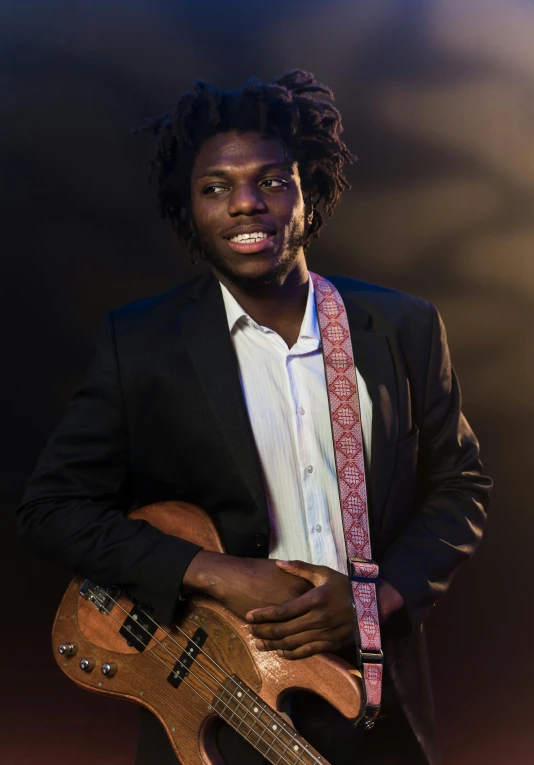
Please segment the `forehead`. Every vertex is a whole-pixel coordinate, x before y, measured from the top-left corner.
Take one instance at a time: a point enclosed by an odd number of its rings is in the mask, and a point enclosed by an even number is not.
[[[207,139],[202,145],[196,157],[193,168],[193,177],[197,177],[208,169],[237,170],[272,163],[282,163],[291,158],[278,139],[266,136],[254,131],[247,132],[235,131],[229,132],[219,133]]]

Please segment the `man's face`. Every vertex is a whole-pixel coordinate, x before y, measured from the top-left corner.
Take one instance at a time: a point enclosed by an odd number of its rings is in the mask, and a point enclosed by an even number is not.
[[[300,264],[305,263],[303,244],[305,232],[305,209],[297,163],[285,159],[283,146],[277,139],[263,137],[260,133],[231,131],[217,134],[203,143],[196,158],[191,175],[191,202],[192,218],[198,232],[202,251],[215,270],[237,285],[249,287],[283,283],[290,272]],[[260,234],[255,240],[242,234]]]

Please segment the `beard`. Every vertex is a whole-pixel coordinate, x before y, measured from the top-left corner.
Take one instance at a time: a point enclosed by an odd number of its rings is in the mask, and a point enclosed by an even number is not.
[[[202,258],[208,262],[235,285],[244,289],[258,289],[283,283],[288,275],[293,269],[301,251],[306,243],[306,231],[292,231],[287,238],[284,251],[282,255],[269,271],[258,275],[245,275],[233,270],[224,258],[210,244],[208,240],[197,231],[197,239]]]

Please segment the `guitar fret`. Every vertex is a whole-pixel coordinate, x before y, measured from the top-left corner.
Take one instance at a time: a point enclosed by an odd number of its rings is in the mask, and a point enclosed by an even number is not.
[[[254,721],[258,720],[260,725],[264,725],[264,731],[258,735],[260,739],[267,747],[266,751],[261,752],[267,757],[271,748],[275,754],[278,752],[274,745],[279,744],[284,748],[284,742],[280,740],[279,736],[272,732],[271,729],[273,717],[271,712],[267,710],[266,705],[262,702],[256,702],[255,699],[247,694],[247,700],[243,703],[244,707],[246,702],[246,715],[252,711],[253,715],[260,714],[257,718],[253,717]],[[264,733],[269,733],[272,740],[270,744],[264,737]],[[268,717],[268,721],[266,723],[262,717],[262,713]],[[275,730],[279,729],[279,725],[275,722]],[[239,689],[238,694],[243,692]]]
[[[282,763],[289,765],[328,765],[325,760],[313,752],[308,751],[309,745],[292,729],[288,730],[286,725],[278,715],[234,675],[221,687],[219,695],[214,697],[212,704],[213,709],[256,749],[274,765]],[[243,723],[247,729],[242,729]]]
[[[219,699],[224,704],[222,708],[215,703],[214,709],[246,739],[264,755],[268,757],[270,749],[281,757],[285,754],[286,744],[273,733],[262,718],[259,706],[253,703],[249,710],[245,707],[243,710],[239,708],[240,702],[234,708],[223,699]],[[248,730],[240,730],[243,723],[247,726]],[[258,716],[253,712],[254,708],[258,709]],[[234,722],[237,715],[239,722]],[[284,748],[280,751],[280,746]]]

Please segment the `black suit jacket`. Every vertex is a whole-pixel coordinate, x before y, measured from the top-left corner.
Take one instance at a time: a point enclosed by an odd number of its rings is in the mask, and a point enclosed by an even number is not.
[[[210,273],[154,298],[141,300],[109,313],[94,362],[40,458],[19,510],[20,533],[36,553],[102,584],[121,584],[136,598],[154,608],[157,619],[169,623],[175,611],[183,574],[198,548],[192,543],[165,535],[144,522],[128,520],[126,510],[161,500],[179,499],[198,504],[210,513],[230,555],[267,557],[269,549],[269,519],[261,471],[239,380],[237,361],[230,338],[219,282]],[[384,578],[403,595],[407,620],[388,632],[385,657],[408,718],[431,763],[436,761],[432,706],[422,629],[423,618],[448,587],[455,568],[473,552],[481,536],[491,481],[482,475],[477,441],[461,412],[460,391],[450,363],[444,328],[434,307],[426,301],[392,290],[347,278],[329,277],[339,290],[346,305],[356,364],[367,384],[373,404],[372,450],[369,489],[372,548]]]

